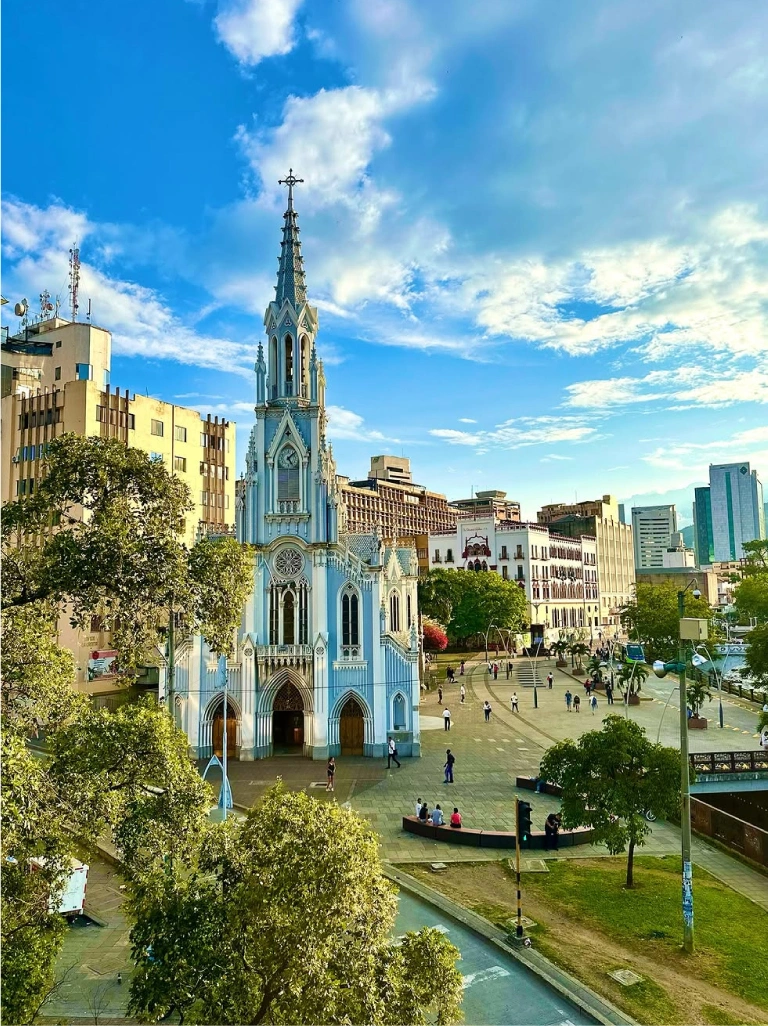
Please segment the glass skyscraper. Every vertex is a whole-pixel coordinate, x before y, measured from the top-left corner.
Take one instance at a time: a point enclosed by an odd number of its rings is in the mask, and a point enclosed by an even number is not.
[[[765,537],[765,520],[762,485],[755,470],[750,470],[750,463],[735,463],[722,465],[710,465],[710,497],[715,561],[724,562],[743,558],[743,543]]]
[[[693,513],[694,523],[694,544],[696,565],[700,567],[714,562],[714,543],[712,519],[711,494],[709,487],[696,487],[694,495]]]

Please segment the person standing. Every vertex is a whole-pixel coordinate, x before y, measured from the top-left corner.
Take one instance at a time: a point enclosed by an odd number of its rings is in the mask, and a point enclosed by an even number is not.
[[[444,728],[445,731],[450,731],[451,727],[451,716],[450,712],[447,707],[443,710]]]
[[[488,700],[485,700],[483,709],[486,722],[489,722],[491,711],[491,706]]]
[[[506,668],[506,679],[509,679],[511,674],[512,668],[512,661],[508,659],[507,661]]]
[[[493,668],[493,674],[494,680],[497,680],[499,670],[498,663],[494,663]]]
[[[571,705],[573,698],[573,696],[569,689],[567,689],[565,695],[565,700],[566,704],[567,712],[571,712]]]
[[[453,784],[454,782],[453,769],[455,762],[455,758],[449,748],[446,753],[446,761],[444,765],[444,774],[445,778],[443,782]]]
[[[553,680],[554,680],[552,672],[550,671],[547,676],[547,681],[548,689],[552,689],[553,687]]]
[[[580,713],[580,696],[577,694],[573,696],[573,703],[574,713]]]
[[[465,672],[465,662],[463,659],[460,664],[460,676],[464,676]]]
[[[465,700],[466,690],[463,682],[460,688],[460,704],[465,704]]]
[[[391,769],[391,762],[394,761],[399,769],[401,768],[395,743],[393,738],[389,736],[388,743],[388,764],[387,768]]]
[[[608,681],[605,688],[607,703],[609,705],[614,705],[613,692],[613,685]]]
[[[327,782],[326,791],[330,792],[334,792],[334,783],[336,767],[335,759],[332,755],[327,762]]]
[[[593,716],[598,708],[598,700],[596,694],[592,693],[590,701],[590,705]]]
[[[513,692],[510,699],[512,712],[519,713],[518,696],[516,692]]]
[[[439,704],[443,704],[443,690],[442,686],[438,686],[438,700]]]

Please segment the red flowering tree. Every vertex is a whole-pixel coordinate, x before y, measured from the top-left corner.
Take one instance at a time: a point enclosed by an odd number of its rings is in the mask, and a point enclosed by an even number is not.
[[[435,621],[425,619],[423,623],[423,627],[424,649],[428,651],[443,651],[447,648],[448,640],[447,633],[443,627]]]

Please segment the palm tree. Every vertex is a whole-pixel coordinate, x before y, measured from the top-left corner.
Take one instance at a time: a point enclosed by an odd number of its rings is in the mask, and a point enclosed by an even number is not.
[[[632,696],[641,690],[642,684],[647,678],[649,674],[649,670],[646,664],[628,660],[624,660],[618,667],[616,674],[620,689]]]
[[[591,648],[582,641],[578,641],[569,645],[569,650],[572,656],[575,656],[577,661],[576,670],[578,674],[584,673],[583,658],[585,655],[589,655]]]
[[[564,656],[569,647],[568,641],[562,638],[553,643],[552,648],[557,655],[556,665],[560,667],[565,666],[567,663]]]
[[[586,669],[590,675],[591,679],[598,683],[602,683],[603,677],[603,664],[601,661],[599,656],[593,655],[590,659]]]
[[[705,700],[712,701],[712,693],[707,682],[701,679],[687,685],[686,691],[687,705],[691,712],[693,717],[698,717]]]

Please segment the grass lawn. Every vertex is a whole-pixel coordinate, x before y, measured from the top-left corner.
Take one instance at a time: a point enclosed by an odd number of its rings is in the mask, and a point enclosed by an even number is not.
[[[761,1023],[768,1020],[768,913],[697,867],[694,872],[696,951],[691,957],[681,952],[680,859],[643,856],[636,859],[636,885],[631,891],[624,888],[625,860],[620,858],[549,860],[549,873],[526,873],[522,878],[524,913],[539,924],[531,932],[536,948],[638,1020],[650,1024],[697,1023],[728,1026],[733,1023]],[[514,875],[507,863],[451,865],[445,874],[433,874],[421,865],[400,867],[499,925],[506,926],[515,913]],[[611,970],[628,966],[644,977],[644,982],[625,989],[607,975]]]

